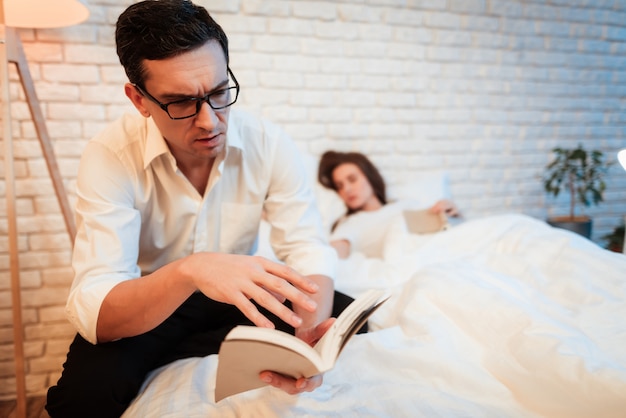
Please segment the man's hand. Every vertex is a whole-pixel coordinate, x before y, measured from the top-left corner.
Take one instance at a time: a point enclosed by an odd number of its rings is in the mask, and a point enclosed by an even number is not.
[[[256,325],[261,327],[274,328],[274,324],[258,310],[251,300],[273,313],[287,323],[296,328],[303,324],[303,318],[294,311],[316,312],[317,304],[307,293],[314,294],[319,290],[319,286],[313,281],[283,264],[276,263],[262,257],[215,253],[198,253],[188,257],[184,267],[184,275],[192,279],[196,287],[208,297],[217,301],[234,305],[249,319]],[[293,312],[283,304],[286,299],[290,300],[295,308]]]
[[[296,394],[304,392],[310,392],[323,384],[323,375],[318,375],[307,378],[302,377],[297,379],[274,372],[270,371],[262,371],[259,376],[261,380],[290,394]],[[296,335],[313,347],[325,333],[329,330],[336,318],[329,318],[312,329],[296,331]]]

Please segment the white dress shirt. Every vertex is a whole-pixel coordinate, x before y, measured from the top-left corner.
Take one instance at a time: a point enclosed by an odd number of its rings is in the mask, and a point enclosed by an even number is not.
[[[118,283],[150,273],[175,260],[197,252],[213,252],[251,254],[255,251],[259,225],[263,209],[272,228],[271,243],[278,258],[304,275],[321,274],[334,278],[337,265],[336,253],[327,243],[301,156],[293,141],[274,124],[254,118],[246,113],[232,109],[230,113],[226,146],[223,153],[216,159],[205,194],[201,196],[178,168],[175,160],[153,120],[139,115],[125,115],[89,142],[82,155],[77,182],[77,232],[72,261],[75,275],[66,307],[68,318],[86,340],[96,344],[96,325],[101,303],[110,290]]]

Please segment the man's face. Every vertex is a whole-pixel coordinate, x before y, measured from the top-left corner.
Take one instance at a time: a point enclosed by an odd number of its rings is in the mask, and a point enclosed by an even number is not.
[[[147,60],[143,62],[147,74],[143,89],[161,103],[167,103],[191,97],[202,97],[212,92],[226,88],[229,80],[224,52],[217,41],[210,41],[199,48],[165,60]],[[196,116],[173,121],[159,105],[140,93],[136,88],[129,84],[126,87],[126,94],[144,116],[151,116],[167,142],[170,150],[180,165],[200,165],[206,162],[210,163],[225,147],[229,109],[214,110],[205,102]]]

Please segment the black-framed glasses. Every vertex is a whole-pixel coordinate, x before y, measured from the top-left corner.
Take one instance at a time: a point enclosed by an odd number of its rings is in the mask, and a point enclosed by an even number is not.
[[[235,85],[214,91],[202,97],[190,97],[166,103],[162,103],[149,93],[143,88],[136,84],[132,84],[141,94],[160,106],[168,115],[172,120],[177,120],[190,118],[196,116],[199,112],[203,103],[208,103],[211,108],[215,110],[221,110],[226,108],[235,103],[238,97],[240,86],[230,68],[227,68],[228,74]]]

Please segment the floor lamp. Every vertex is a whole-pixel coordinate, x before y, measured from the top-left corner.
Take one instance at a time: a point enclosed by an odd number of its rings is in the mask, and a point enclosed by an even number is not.
[[[46,163],[64,219],[67,231],[72,241],[75,235],[74,219],[67,198],[39,102],[37,98],[20,39],[15,28],[54,28],[72,25],[84,21],[89,15],[87,8],[76,0],[0,0],[0,81],[2,92],[2,111],[6,197],[11,285],[16,385],[16,417],[26,417],[26,392],[23,341],[23,327],[21,311],[21,293],[18,243],[17,236],[17,224],[12,125],[11,117],[9,79],[8,72],[10,63],[15,64],[24,91]]]

